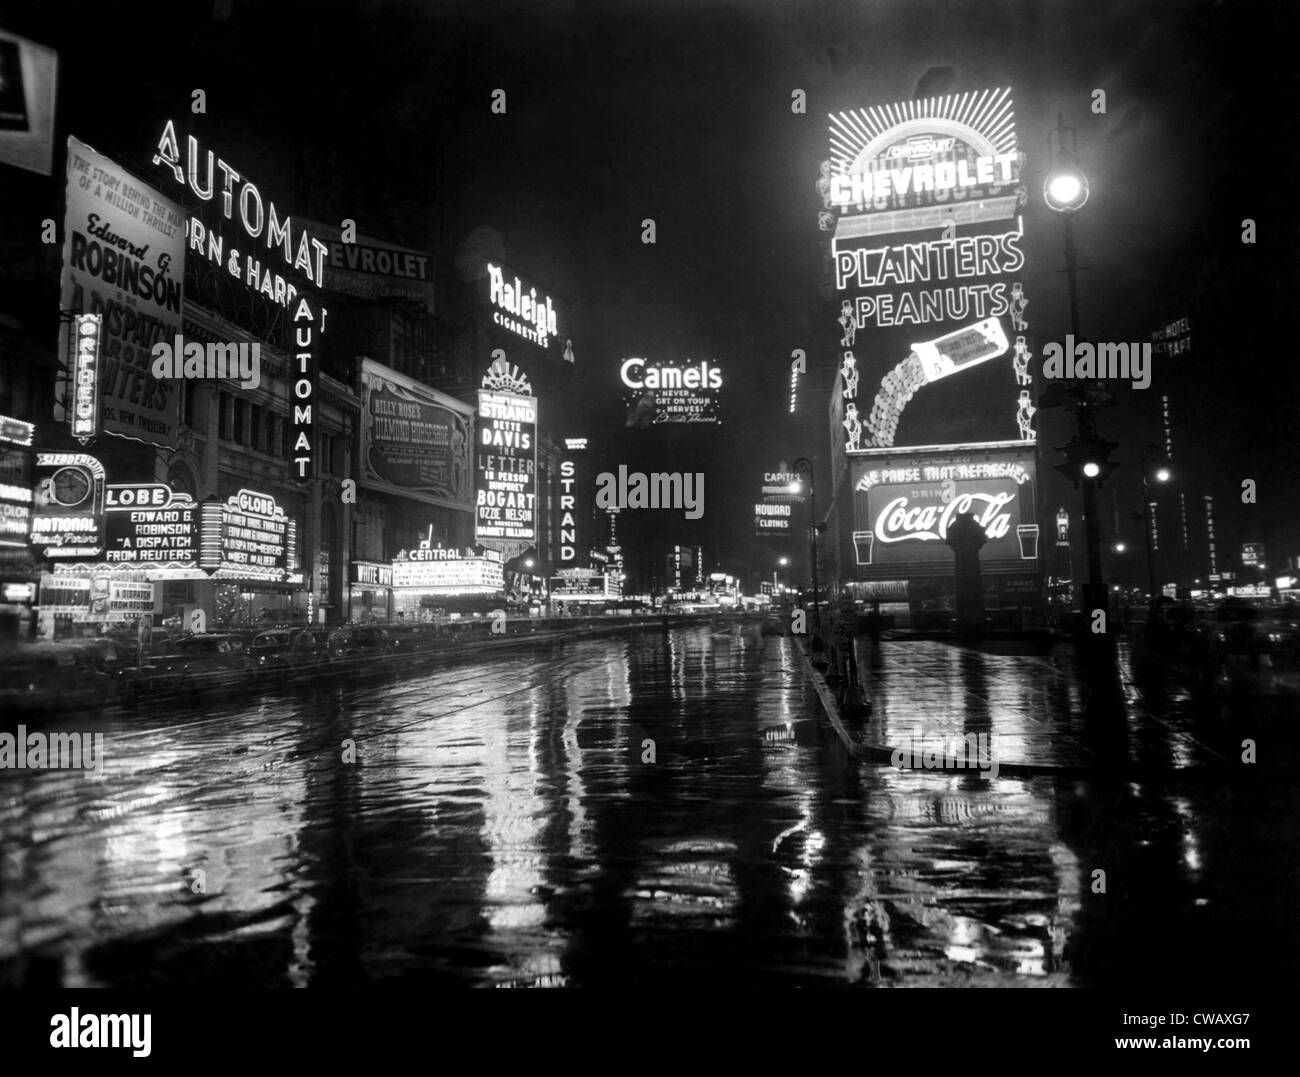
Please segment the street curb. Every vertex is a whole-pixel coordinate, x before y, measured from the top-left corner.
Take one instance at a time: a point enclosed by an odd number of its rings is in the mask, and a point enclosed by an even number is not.
[[[852,738],[844,722],[834,696],[824,678],[813,666],[807,650],[806,641],[802,636],[793,635],[792,639],[803,660],[806,673],[816,691],[826,716],[846,750],[855,758],[862,758],[864,753],[862,743]]]

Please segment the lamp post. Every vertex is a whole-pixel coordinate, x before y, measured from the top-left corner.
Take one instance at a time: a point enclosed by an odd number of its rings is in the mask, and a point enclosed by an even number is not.
[[[1101,441],[1097,433],[1093,408],[1105,399],[1102,394],[1080,385],[1074,391],[1078,429],[1075,437],[1066,448],[1070,476],[1082,485],[1088,581],[1083,590],[1084,612],[1108,608],[1107,593],[1102,574],[1096,486],[1114,466],[1105,456],[1113,444]],[[1088,201],[1089,181],[1076,164],[1074,130],[1065,124],[1063,115],[1059,115],[1051,170],[1044,183],[1044,200],[1049,209],[1062,215],[1064,223],[1064,250],[1072,336],[1077,341],[1081,338],[1077,292],[1077,257],[1071,216]],[[1049,150],[1053,142],[1049,135]]]
[[[773,595],[774,599],[778,593],[778,586],[777,571],[774,567],[773,572]],[[779,559],[779,565],[785,567],[789,563],[789,558],[785,556],[781,556]]]
[[[1149,488],[1149,479],[1153,476],[1148,463],[1163,459],[1163,454],[1157,446],[1149,445],[1144,448],[1142,455],[1142,484],[1143,518],[1146,547],[1148,578],[1148,605],[1154,605],[1156,598],[1156,580],[1154,562],[1153,535],[1153,521],[1150,509]],[[1164,483],[1170,481],[1171,473],[1167,467],[1161,466],[1155,469],[1154,476],[1157,482]]]
[[[808,473],[810,554],[811,558],[811,579],[813,591],[813,640],[820,639],[818,562],[817,549],[817,529],[815,505],[815,488],[813,462],[805,457],[800,457],[793,462],[793,469],[796,474]],[[800,492],[794,487],[798,484],[792,484],[792,492]]]

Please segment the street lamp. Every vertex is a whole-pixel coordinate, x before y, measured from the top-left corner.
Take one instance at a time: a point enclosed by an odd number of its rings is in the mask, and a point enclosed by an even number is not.
[[[815,505],[815,490],[813,464],[808,458],[800,457],[792,465],[795,473],[800,474],[807,473],[809,498],[809,525],[811,568],[811,579],[813,591],[813,609],[814,641],[820,641],[820,627],[818,598],[819,594],[817,544],[817,529]],[[790,492],[799,493],[799,483],[792,483]]]
[[[1093,410],[1101,398],[1089,395],[1085,386],[1077,385],[1075,392],[1075,408],[1078,424],[1078,434],[1063,448],[1067,455],[1066,463],[1057,466],[1083,487],[1085,542],[1088,565],[1088,584],[1083,588],[1084,612],[1107,607],[1107,592],[1102,576],[1096,486],[1115,465],[1104,457],[1115,445],[1101,440],[1097,433]],[[1089,191],[1087,178],[1077,164],[1074,130],[1065,124],[1063,114],[1059,114],[1054,141],[1049,133],[1049,147],[1053,163],[1044,183],[1044,199],[1049,209],[1062,215],[1064,224],[1064,250],[1072,335],[1075,341],[1081,341],[1077,293],[1077,258],[1072,225],[1073,214],[1087,202]]]
[[[1116,553],[1123,554],[1126,550],[1126,544],[1123,542],[1116,542],[1114,545],[1114,549]]]
[[[1149,478],[1151,474],[1148,465],[1151,461],[1161,459],[1163,455],[1158,446],[1148,445],[1143,450],[1141,458],[1142,463],[1141,472],[1144,527],[1147,559],[1149,604],[1154,604],[1156,596],[1156,588],[1152,534],[1153,526],[1149,493]],[[1166,483],[1172,478],[1168,467],[1160,466],[1153,471],[1155,480],[1160,483]]]
[[[778,593],[777,569],[773,569],[773,596],[775,597]],[[789,558],[785,556],[781,556],[778,563],[782,567],[788,566]]]

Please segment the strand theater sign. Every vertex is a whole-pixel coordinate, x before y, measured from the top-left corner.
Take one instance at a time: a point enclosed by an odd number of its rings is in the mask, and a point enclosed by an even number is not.
[[[537,493],[536,465],[537,401],[526,378],[498,359],[487,372],[478,395],[478,418],[475,460],[476,484],[475,532],[479,542],[487,539],[531,543],[537,539],[536,507]]]

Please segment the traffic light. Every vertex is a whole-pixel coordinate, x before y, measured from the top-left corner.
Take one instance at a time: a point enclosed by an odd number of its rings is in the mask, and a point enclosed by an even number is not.
[[[1068,442],[1055,448],[1065,453],[1065,461],[1053,466],[1073,482],[1076,490],[1081,479],[1092,479],[1100,487],[1118,465],[1109,458],[1109,454],[1118,447],[1117,443],[1098,438],[1083,440],[1076,435]]]

